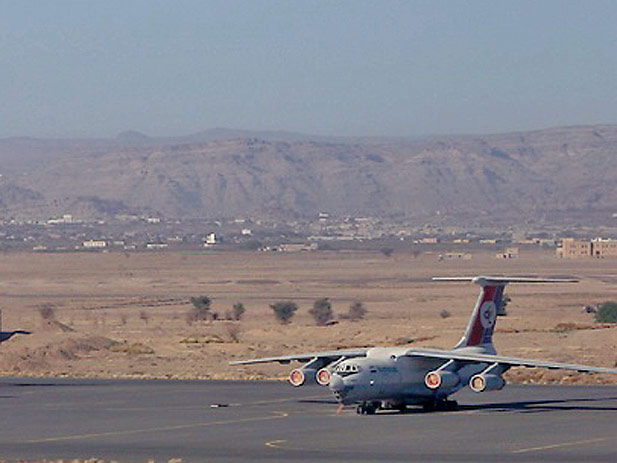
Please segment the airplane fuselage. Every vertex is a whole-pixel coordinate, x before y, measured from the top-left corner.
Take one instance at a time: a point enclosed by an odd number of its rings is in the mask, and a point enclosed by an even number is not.
[[[345,360],[339,363],[334,371],[330,380],[329,387],[336,399],[343,404],[349,404],[373,400],[410,405],[423,403],[437,399],[444,399],[468,384],[471,377],[486,369],[487,364],[480,363],[467,365],[456,370],[459,382],[449,387],[443,387],[433,390],[427,387],[425,380],[427,374],[443,365],[443,360],[427,358],[409,357],[404,355],[408,348],[377,347],[368,350],[366,357]],[[465,348],[458,350],[464,352]]]

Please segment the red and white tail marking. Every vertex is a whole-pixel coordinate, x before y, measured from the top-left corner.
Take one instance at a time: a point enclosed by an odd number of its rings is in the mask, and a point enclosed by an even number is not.
[[[468,328],[463,338],[457,347],[474,346],[485,344],[492,344],[492,336],[496,321],[497,311],[502,302],[504,288],[505,284],[495,285],[486,284],[482,288],[482,290],[471,317]]]
[[[471,281],[480,285],[482,289],[479,297],[464,335],[455,348],[474,346],[486,346],[492,349],[492,336],[496,321],[497,314],[503,302],[503,295],[504,287],[509,283],[570,283],[579,281],[575,279],[545,279],[521,277],[497,277],[479,276],[477,277],[452,277],[432,278],[436,281]]]

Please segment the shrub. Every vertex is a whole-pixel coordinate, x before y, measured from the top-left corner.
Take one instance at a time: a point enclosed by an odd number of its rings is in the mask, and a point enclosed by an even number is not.
[[[325,326],[332,320],[333,316],[332,306],[328,298],[322,298],[316,300],[313,305],[309,312],[313,317],[317,325],[321,326]]]
[[[194,297],[191,297],[191,302],[196,310],[210,310],[211,305],[212,301],[211,300],[208,296],[204,295],[200,296]]]
[[[443,319],[449,318],[451,315],[451,313],[447,310],[445,309],[441,311],[439,315]]]
[[[354,301],[350,306],[347,313],[343,318],[346,318],[352,321],[356,321],[360,320],[364,318],[367,312],[367,310],[363,303],[358,301]]]
[[[109,349],[110,351],[115,352],[125,353],[129,355],[136,355],[153,354],[156,352],[149,346],[139,342],[131,344],[125,343],[117,343],[110,346]]]
[[[246,310],[244,306],[241,302],[238,302],[233,305],[232,310],[232,319],[237,321],[241,320]]]
[[[211,299],[205,295],[201,295],[203,296],[191,297],[190,301],[193,305],[192,309],[187,316],[187,321],[189,324],[194,321],[199,321],[208,320],[214,318],[214,314],[210,313],[211,305]]]
[[[238,343],[239,341],[239,337],[241,330],[239,325],[234,323],[228,323],[225,325],[225,329],[227,333],[228,337],[231,342]]]
[[[380,249],[380,251],[384,256],[389,257],[393,254],[394,251],[395,250],[389,247],[384,247]]]
[[[49,303],[42,303],[38,308],[39,313],[42,319],[48,321],[56,320],[55,319],[55,309],[53,305]]]
[[[599,306],[596,313],[594,315],[596,322],[603,323],[617,323],[617,302],[607,301],[600,305]]]
[[[298,308],[294,302],[290,301],[279,301],[269,306],[274,312],[275,317],[279,323],[284,324],[289,324],[294,315]]]

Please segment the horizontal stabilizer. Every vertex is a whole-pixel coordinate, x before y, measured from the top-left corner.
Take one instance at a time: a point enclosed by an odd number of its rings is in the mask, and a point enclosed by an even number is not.
[[[516,277],[492,276],[477,276],[473,277],[433,277],[432,281],[449,282],[473,282],[482,286],[489,285],[504,285],[510,283],[574,283],[580,281],[577,279],[573,279],[569,278],[565,279],[561,278],[554,279],[544,278]]]

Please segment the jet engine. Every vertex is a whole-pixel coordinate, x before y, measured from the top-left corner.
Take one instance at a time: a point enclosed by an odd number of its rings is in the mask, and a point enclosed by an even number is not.
[[[444,370],[436,370],[430,372],[426,374],[424,381],[426,386],[430,389],[435,390],[442,387],[447,389],[456,386],[460,381],[460,377],[455,373],[450,371]]]
[[[330,369],[326,368],[320,368],[322,369],[318,370],[315,376],[316,381],[319,385],[324,386],[328,386],[330,382],[331,378],[331,373]]]
[[[471,377],[469,385],[473,391],[478,393],[486,391],[501,390],[505,386],[506,382],[501,376],[492,374],[478,374]]]
[[[316,370],[311,368],[299,368],[291,371],[288,379],[291,384],[295,387],[299,387],[308,384],[314,384],[316,381]]]

